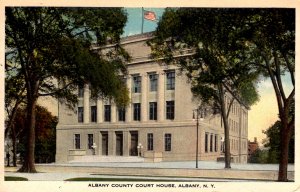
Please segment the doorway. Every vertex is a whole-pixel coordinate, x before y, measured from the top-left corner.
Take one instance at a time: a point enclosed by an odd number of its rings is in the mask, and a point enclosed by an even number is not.
[[[138,142],[138,132],[136,131],[131,131],[130,133],[131,139],[130,152],[130,156],[138,156],[138,148],[137,150]]]
[[[108,156],[108,132],[101,132],[102,138],[102,155],[107,156]]]
[[[123,156],[123,133],[121,132],[116,132],[116,156]]]

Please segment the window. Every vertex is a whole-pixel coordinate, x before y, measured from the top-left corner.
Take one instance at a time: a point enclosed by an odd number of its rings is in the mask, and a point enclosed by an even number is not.
[[[74,141],[75,149],[80,149],[80,134],[75,134],[74,137]]]
[[[166,101],[166,119],[168,119],[173,120],[174,118],[174,101]]]
[[[205,133],[205,152],[208,152],[208,133]]]
[[[78,122],[81,123],[83,122],[84,116],[84,111],[83,107],[78,107]]]
[[[133,93],[140,93],[141,91],[141,76],[133,76]]]
[[[167,81],[166,82],[166,86],[167,90],[174,90],[175,88],[175,71],[168,71],[170,72],[166,72]]]
[[[149,105],[149,120],[157,120],[157,102],[150,102]]]
[[[109,105],[104,105],[104,111],[105,109],[104,114],[104,121],[109,122],[111,121],[111,106]]]
[[[157,74],[149,74],[150,86],[150,92],[157,91],[158,76]]]
[[[140,103],[134,103],[134,109],[133,113],[134,111],[134,116],[133,120],[136,121],[140,121],[141,107]]]
[[[148,151],[152,151],[153,149],[153,133],[148,133],[147,136],[147,149]]]
[[[88,149],[92,149],[93,143],[94,143],[93,138],[93,134],[88,134]]]
[[[126,111],[124,107],[120,108],[118,110],[118,120],[121,121],[125,121],[125,119]]]
[[[219,151],[218,150],[218,135],[215,135],[215,152]]]
[[[165,134],[165,151],[171,151],[171,134]]]
[[[213,134],[211,134],[210,137],[210,152],[213,152]]]
[[[97,122],[97,106],[91,106],[91,122]]]
[[[81,85],[79,86],[78,87],[78,97],[81,98],[84,96],[84,87],[85,86]]]

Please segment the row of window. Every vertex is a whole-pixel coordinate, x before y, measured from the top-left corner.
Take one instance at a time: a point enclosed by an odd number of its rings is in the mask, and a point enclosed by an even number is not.
[[[80,134],[75,134],[74,137],[74,145],[75,149],[79,149],[81,148],[80,139]],[[94,143],[94,139],[93,134],[88,134],[88,143],[87,145],[88,149],[92,149],[93,143]]]
[[[233,119],[229,118],[229,126],[231,131],[236,132],[238,133],[239,127],[239,126],[238,122],[234,121]]]
[[[173,101],[166,101],[166,119],[173,120],[175,116],[175,102]],[[157,120],[157,102],[149,102],[149,120]],[[140,121],[141,119],[141,104],[139,103],[133,103],[133,120],[136,121]],[[106,122],[110,122],[111,120],[111,105],[104,105],[104,121]],[[97,122],[97,106],[91,106],[91,122]],[[125,108],[119,108],[118,111],[118,121],[125,121],[126,112]],[[84,108],[82,107],[78,107],[78,122],[82,123],[84,119]]]
[[[172,141],[171,143],[172,137],[173,136],[169,133],[166,133],[164,137],[164,150],[167,151],[171,151],[172,145]],[[147,136],[147,150],[149,151],[153,151],[154,149],[153,145],[154,141],[153,133],[148,133]]]
[[[171,149],[172,141],[171,143],[172,137],[170,133],[166,133],[164,138],[165,144],[164,148],[166,152],[167,151],[171,151]],[[153,151],[154,149],[153,144],[154,142],[153,133],[148,133],[147,136],[147,150],[149,151]],[[74,137],[74,145],[75,149],[80,149],[81,144],[80,143],[80,134],[75,134]],[[88,141],[87,145],[88,149],[92,149],[93,143],[94,143],[94,139],[93,134],[88,134]]]
[[[208,152],[217,152],[218,150],[218,135],[216,134],[211,134],[206,132],[205,135],[205,150],[206,154]],[[221,150],[223,147],[221,142],[221,144]]]
[[[167,71],[166,74],[166,90],[175,90],[175,71]],[[148,74],[149,82],[149,90],[150,92],[154,92],[157,91],[158,83],[158,74],[154,73],[150,73]],[[135,93],[141,93],[141,84],[142,84],[140,75],[133,75],[132,88],[132,92]],[[84,89],[83,86],[79,86],[78,93],[78,97],[83,97],[84,93]]]

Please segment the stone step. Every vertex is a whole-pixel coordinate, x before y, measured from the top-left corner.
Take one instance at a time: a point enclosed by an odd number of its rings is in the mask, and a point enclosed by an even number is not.
[[[136,156],[103,156],[91,155],[88,155],[84,156],[78,156],[74,158],[74,160],[68,162],[71,163],[90,162],[144,162],[144,158]]]

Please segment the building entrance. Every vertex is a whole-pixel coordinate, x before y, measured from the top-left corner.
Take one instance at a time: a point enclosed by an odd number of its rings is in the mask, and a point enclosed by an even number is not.
[[[102,155],[107,156],[108,154],[108,132],[101,132],[102,140]]]
[[[131,139],[130,152],[130,156],[138,156],[138,152],[137,148],[138,144],[138,132],[136,131],[131,131],[130,133]]]
[[[121,132],[116,132],[116,156],[123,156],[123,133]]]

